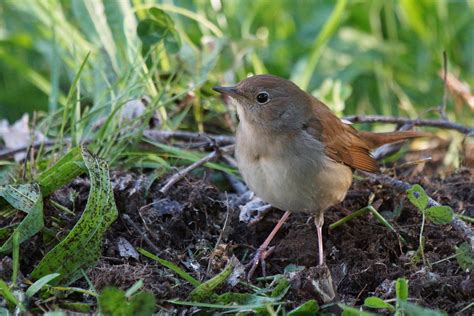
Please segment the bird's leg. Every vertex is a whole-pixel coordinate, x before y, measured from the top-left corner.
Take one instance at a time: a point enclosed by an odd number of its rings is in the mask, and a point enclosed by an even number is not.
[[[319,266],[323,266],[324,262],[323,239],[322,230],[324,222],[324,214],[323,212],[319,212],[316,216],[315,214],[314,222],[317,230],[318,241],[319,257]]]
[[[319,257],[319,265],[313,268],[317,275],[317,276],[313,282],[313,286],[315,291],[319,296],[324,303],[327,303],[331,301],[335,298],[336,294],[332,279],[331,272],[327,265],[325,263],[323,247],[323,239],[322,230],[324,222],[324,212],[320,212],[316,214],[314,220],[317,230],[318,239]]]
[[[250,280],[256,269],[259,263],[262,262],[262,268],[265,266],[264,263],[265,258],[272,252],[273,248],[267,249],[270,243],[277,233],[281,227],[286,221],[290,215],[290,212],[286,211],[268,236],[263,243],[258,249],[253,259],[249,264],[251,267],[247,276],[247,279]]]

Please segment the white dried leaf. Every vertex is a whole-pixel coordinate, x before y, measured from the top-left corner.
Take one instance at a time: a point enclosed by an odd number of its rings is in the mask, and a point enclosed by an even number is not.
[[[138,253],[130,242],[124,238],[120,237],[119,238],[117,242],[117,246],[119,251],[119,255],[122,257],[127,258],[133,258],[137,260],[139,259],[139,255]]]
[[[5,120],[0,121],[0,138],[2,138],[7,149],[11,149],[13,150],[30,146],[34,142],[42,142],[46,140],[46,137],[41,133],[37,131],[31,131],[29,125],[29,116],[25,113],[20,120],[11,125]],[[26,157],[26,150],[25,152],[21,152],[14,155],[14,159],[18,162],[22,160]]]

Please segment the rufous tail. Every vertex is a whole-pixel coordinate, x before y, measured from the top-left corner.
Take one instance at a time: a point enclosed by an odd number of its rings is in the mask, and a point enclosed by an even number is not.
[[[385,144],[392,143],[405,140],[414,138],[431,136],[431,134],[427,132],[413,131],[401,131],[381,133],[368,132],[360,131],[359,134],[362,139],[369,145],[371,149],[374,149],[381,146]]]

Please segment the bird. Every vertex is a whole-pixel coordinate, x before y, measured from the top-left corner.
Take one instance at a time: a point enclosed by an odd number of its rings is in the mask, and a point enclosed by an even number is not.
[[[379,172],[379,166],[371,154],[372,150],[385,144],[427,135],[427,133],[416,131],[400,131],[381,133],[359,131],[336,116],[323,102],[301,89],[293,82],[280,77],[268,74],[250,76],[233,86],[217,86],[212,89],[228,97],[237,110],[239,121],[236,133],[235,155],[239,171],[249,188],[262,200],[285,212],[269,236],[258,249],[253,259],[249,274],[250,279],[258,264],[268,256],[268,248],[274,236],[292,213],[301,212],[313,215],[317,233],[320,266],[324,264],[323,238],[322,229],[324,222],[324,214],[327,209],[343,201],[351,185],[354,171],[360,170],[372,173]]]

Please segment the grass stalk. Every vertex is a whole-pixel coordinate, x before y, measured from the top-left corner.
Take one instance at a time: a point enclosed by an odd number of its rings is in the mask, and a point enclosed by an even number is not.
[[[329,224],[329,229],[331,230],[336,228],[336,227],[340,226],[353,219],[360,216],[364,215],[369,212],[369,207],[367,206],[354,212],[341,219],[330,225]]]
[[[305,70],[302,75],[297,81],[301,89],[307,90],[311,79],[317,65],[318,61],[322,54],[324,46],[325,46],[331,37],[336,31],[338,26],[342,20],[348,1],[346,0],[339,0],[329,18],[324,25],[322,29],[316,38],[313,46],[311,54],[307,63],[305,67]]]
[[[20,265],[19,260],[19,247],[20,249],[19,231],[15,230],[12,241],[12,251],[13,263],[12,280],[12,284],[15,288],[16,287],[19,268]]]
[[[424,252],[424,243],[425,239],[423,235],[426,218],[424,211],[422,211],[422,220],[419,237],[419,247],[418,249],[422,259],[424,265],[427,266],[427,263]]]

